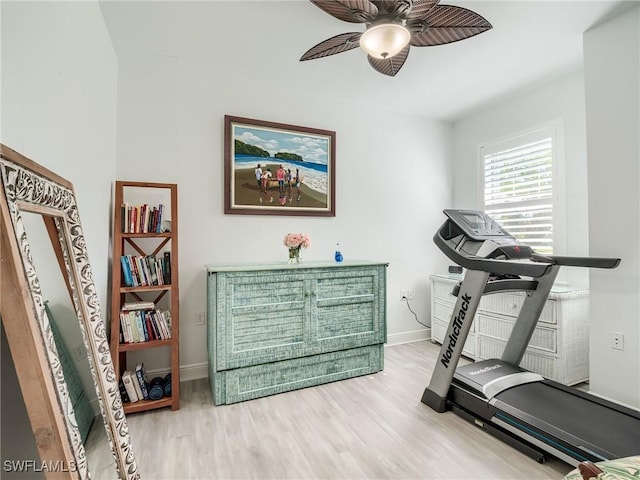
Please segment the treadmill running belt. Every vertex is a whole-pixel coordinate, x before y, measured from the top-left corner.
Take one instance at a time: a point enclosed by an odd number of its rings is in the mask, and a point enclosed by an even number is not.
[[[611,453],[614,458],[636,455],[640,452],[640,413],[618,411],[604,406],[581,396],[559,388],[545,382],[534,382],[506,390],[495,397],[504,411],[513,415],[512,409],[526,413],[532,425],[537,421],[543,422],[582,440],[587,444],[594,445]]]

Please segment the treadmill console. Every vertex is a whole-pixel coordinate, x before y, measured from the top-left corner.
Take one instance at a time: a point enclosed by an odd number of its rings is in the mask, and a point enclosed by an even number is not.
[[[434,236],[434,243],[456,264],[468,269],[485,271],[497,274],[537,277],[545,273],[551,265],[598,268],[616,268],[620,262],[619,258],[547,256],[536,254],[530,246],[521,243],[504,229],[486,213],[480,211],[444,209],[447,219]]]
[[[505,230],[485,212],[466,210],[447,210],[443,212],[448,217],[446,222],[435,235],[434,240],[444,253],[458,264],[466,268],[483,270],[484,268],[475,268],[471,265],[474,261],[491,259],[496,260],[523,259],[531,259],[534,253],[530,247],[522,244]],[[506,274],[516,272],[499,272]]]
[[[483,240],[488,238],[501,237],[506,237],[513,239],[502,227],[484,212],[464,210],[455,210],[445,209],[444,214],[455,223],[466,235],[475,240]]]

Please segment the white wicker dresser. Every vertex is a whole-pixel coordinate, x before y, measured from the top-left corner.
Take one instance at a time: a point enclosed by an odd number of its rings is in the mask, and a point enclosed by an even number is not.
[[[564,384],[573,385],[588,380],[589,338],[588,320],[589,315],[588,290],[565,287],[553,287],[521,363],[522,367]],[[463,351],[464,355],[471,359],[476,360],[501,357],[506,342],[524,300],[525,294],[520,292],[509,292],[488,295],[482,298]],[[456,299],[451,293],[454,286],[463,279],[461,275],[442,275],[434,274],[430,276],[431,286],[431,320],[432,342],[442,343]]]

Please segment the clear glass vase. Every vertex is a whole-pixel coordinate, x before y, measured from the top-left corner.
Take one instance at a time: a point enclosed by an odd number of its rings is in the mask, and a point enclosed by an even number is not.
[[[301,246],[296,246],[298,247],[289,247],[289,259],[288,263],[300,263],[300,254]]]

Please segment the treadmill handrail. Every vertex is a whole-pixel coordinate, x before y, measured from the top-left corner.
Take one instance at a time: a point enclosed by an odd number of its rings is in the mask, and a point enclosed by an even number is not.
[[[530,280],[519,278],[517,279],[507,279],[489,280],[486,285],[482,294],[485,295],[510,291],[522,292],[523,291],[536,291],[538,284],[538,280]],[[461,284],[460,282],[453,286],[451,294],[456,297],[458,296]]]
[[[534,262],[524,259],[510,260],[494,259],[490,259],[468,255],[463,255],[452,249],[448,246],[446,242],[439,234],[440,230],[438,230],[433,239],[437,246],[453,261],[457,264],[467,269],[481,271],[498,274],[521,275],[532,277],[541,277],[548,273],[553,266],[553,263]]]
[[[555,256],[546,256],[538,254],[534,254],[531,259],[536,262],[551,263],[556,265],[565,266],[585,267],[596,268],[603,268],[610,269],[617,268],[621,262],[621,258],[589,257]]]

